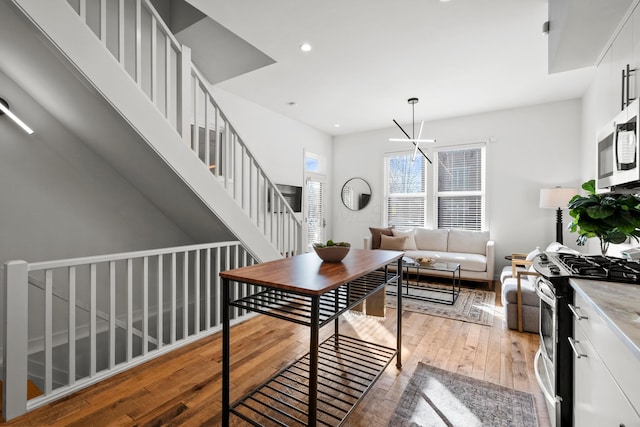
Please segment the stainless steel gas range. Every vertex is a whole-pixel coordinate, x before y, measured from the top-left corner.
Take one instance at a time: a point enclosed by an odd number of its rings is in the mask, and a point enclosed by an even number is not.
[[[640,264],[618,258],[599,256],[587,256],[576,253],[557,253],[547,252],[537,256],[533,262],[534,268],[540,275],[535,282],[536,292],[540,298],[540,348],[536,354],[535,363],[536,379],[543,391],[552,425],[556,427],[573,426],[573,349],[568,338],[573,338],[573,314],[571,307],[575,296],[569,282],[570,278],[611,281],[629,283],[640,283]]]

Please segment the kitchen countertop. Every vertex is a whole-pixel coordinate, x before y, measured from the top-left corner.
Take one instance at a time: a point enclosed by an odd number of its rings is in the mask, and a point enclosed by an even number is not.
[[[640,285],[582,279],[571,279],[570,283],[573,288],[593,303],[596,310],[610,327],[621,339],[625,345],[633,352],[634,356],[640,360]]]

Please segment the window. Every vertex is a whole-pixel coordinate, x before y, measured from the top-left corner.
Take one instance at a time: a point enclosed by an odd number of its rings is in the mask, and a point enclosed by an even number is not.
[[[434,165],[427,165],[425,157],[420,156],[413,159],[412,152],[388,154],[385,158],[385,204],[384,208],[386,225],[399,227],[434,226],[438,228],[451,229],[483,230],[485,222],[485,146],[467,146],[463,148],[445,149],[436,152]]]
[[[482,230],[484,223],[484,151],[483,147],[461,149],[442,151],[437,152],[437,228],[450,229]]]
[[[318,173],[321,171],[320,164],[320,160],[319,156],[316,155],[311,153],[307,153],[306,155],[305,153],[305,171],[310,172]]]
[[[385,157],[385,170],[386,190],[385,199],[386,203],[385,210],[388,225],[393,225],[397,227],[407,227],[424,226],[425,222],[426,203],[426,180],[425,159],[421,156],[412,161],[413,153],[403,153]]]

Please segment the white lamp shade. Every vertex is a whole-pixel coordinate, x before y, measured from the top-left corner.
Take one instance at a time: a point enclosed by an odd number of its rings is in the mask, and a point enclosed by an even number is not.
[[[578,190],[575,188],[567,188],[558,187],[554,188],[540,189],[540,197],[539,208],[551,208],[555,209],[560,208],[566,208],[571,198],[578,194]]]

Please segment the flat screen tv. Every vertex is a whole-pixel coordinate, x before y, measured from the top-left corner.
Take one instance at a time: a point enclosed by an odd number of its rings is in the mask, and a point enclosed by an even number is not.
[[[276,186],[292,209],[296,213],[302,211],[302,187],[282,184],[276,184]]]

